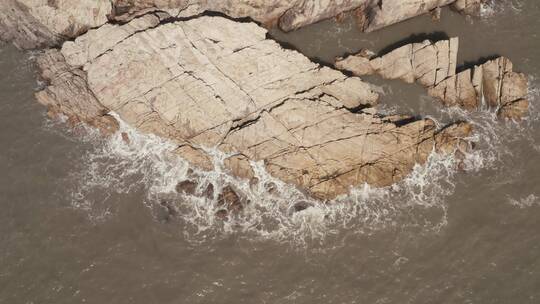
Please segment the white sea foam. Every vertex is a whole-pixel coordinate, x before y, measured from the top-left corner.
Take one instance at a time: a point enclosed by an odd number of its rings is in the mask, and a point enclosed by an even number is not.
[[[510,198],[508,200],[511,205],[521,208],[525,208],[535,206],[540,206],[540,198],[533,194],[531,194],[526,197],[518,199]]]
[[[493,17],[496,15],[501,14],[507,11],[509,11],[515,14],[522,14],[526,8],[526,2],[523,0],[510,0],[506,1],[494,0],[488,0],[481,4],[481,9],[480,13],[481,17],[486,17],[484,18]]]
[[[120,122],[120,132],[106,141],[90,131],[89,141],[101,141],[85,157],[80,172],[74,173],[78,188],[73,197],[73,207],[89,210],[90,216],[97,220],[102,220],[114,215],[114,202],[117,196],[140,192],[144,203],[158,220],[174,220],[182,223],[186,237],[194,241],[203,240],[210,236],[238,234],[251,238],[268,239],[299,244],[321,241],[345,229],[353,233],[370,233],[386,227],[419,227],[428,231],[438,231],[447,224],[447,199],[455,192],[456,159],[432,153],[425,165],[419,165],[402,181],[390,187],[378,189],[365,185],[353,189],[349,195],[340,197],[330,202],[312,200],[296,189],[270,176],[264,169],[263,163],[251,163],[260,182],[255,188],[246,181],[235,179],[223,171],[223,160],[227,155],[212,149],[206,151],[212,155],[216,169],[208,173],[191,168],[188,163],[173,153],[176,145],[158,137],[140,133],[123,122],[117,117]],[[466,157],[463,163],[465,170],[471,172],[497,167],[504,158],[512,155],[511,141],[526,138],[533,130],[526,125],[538,119],[533,105],[531,117],[524,124],[502,123],[496,119],[494,112],[482,111],[471,113],[455,108],[444,110],[434,119],[445,125],[448,121],[467,120],[474,124],[476,135],[470,140],[476,143],[477,149]],[[241,213],[224,221],[215,216],[218,210],[217,195],[225,185],[232,185],[250,202]],[[181,195],[175,189],[177,183],[187,179],[196,179],[199,189],[204,189],[211,183],[214,187],[214,197]],[[294,212],[294,205],[301,200],[308,208],[299,212]],[[270,193],[265,185],[273,184],[277,191]],[[122,133],[128,134],[129,142],[123,140]],[[532,98],[536,98],[537,91],[531,90]],[[525,207],[531,198],[522,203]]]
[[[353,189],[350,195],[340,197],[330,202],[322,202],[311,199],[295,188],[272,177],[265,171],[262,163],[252,163],[255,173],[260,182],[256,187],[250,186],[248,182],[234,178],[224,172],[222,164],[226,155],[216,150],[207,150],[213,157],[216,171],[204,172],[191,168],[195,172],[189,173],[189,164],[172,152],[176,146],[172,143],[155,136],[140,133],[123,122],[117,117],[120,122],[120,132],[107,140],[102,140],[85,157],[80,172],[75,172],[73,178],[78,180],[77,188],[73,195],[73,206],[87,211],[93,220],[104,220],[114,214],[114,200],[119,196],[142,191],[145,204],[158,220],[165,211],[174,211],[175,219],[182,221],[186,228],[185,235],[193,240],[203,239],[210,235],[224,235],[232,233],[240,233],[250,237],[303,244],[311,240],[320,241],[344,228],[360,233],[366,233],[389,226],[404,225],[424,226],[428,229],[439,229],[446,222],[444,198],[453,192],[454,158],[432,154],[426,166],[416,166],[411,174],[402,182],[391,187],[376,189],[366,185]],[[225,222],[215,216],[220,208],[217,203],[217,195],[225,185],[232,185],[250,202],[241,213]],[[187,179],[196,179],[201,190],[211,183],[216,189],[213,197],[181,195],[174,190],[178,182]],[[299,212],[294,212],[294,207],[299,201],[309,208]],[[98,141],[99,136],[91,131],[87,137],[91,141]],[[269,193],[264,185],[273,184],[277,191]],[[128,134],[129,142],[123,140],[122,133]],[[417,207],[420,212],[410,212]]]

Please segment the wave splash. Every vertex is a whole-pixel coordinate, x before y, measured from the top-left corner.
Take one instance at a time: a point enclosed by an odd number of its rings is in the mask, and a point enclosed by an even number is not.
[[[305,196],[301,191],[270,176],[264,169],[262,163],[251,163],[260,182],[254,186],[247,181],[235,179],[223,171],[223,160],[228,156],[216,150],[207,150],[213,157],[216,170],[209,172],[197,170],[173,152],[177,145],[153,135],[140,133],[120,120],[120,131],[109,139],[103,141],[95,131],[90,130],[87,137],[90,142],[100,141],[84,158],[80,171],[73,174],[72,179],[77,180],[77,188],[72,197],[73,207],[87,211],[92,220],[104,220],[114,215],[114,206],[110,203],[119,195],[127,195],[140,192],[146,205],[157,220],[166,221],[179,219],[185,226],[186,235],[193,240],[222,235],[241,234],[254,238],[266,239],[303,244],[310,241],[321,241],[344,228],[361,233],[367,233],[390,226],[403,225],[423,226],[429,229],[440,229],[445,223],[445,212],[444,197],[453,193],[452,177],[456,172],[454,158],[432,154],[425,166],[416,166],[413,172],[402,182],[391,187],[376,189],[366,185],[353,189],[350,195],[341,197],[329,202],[321,202]],[[225,220],[215,215],[220,209],[217,196],[227,185],[234,186],[249,202],[241,212]],[[176,188],[178,182],[196,179],[199,188],[203,189],[212,183],[215,193],[210,196],[194,196],[177,193]],[[409,212],[415,208],[427,212]],[[302,208],[297,208],[298,204],[302,204]]]
[[[172,152],[177,145],[156,136],[140,133],[115,116],[120,122],[120,131],[105,141],[94,131],[88,131],[87,139],[93,143],[93,149],[85,155],[81,171],[74,174],[73,179],[77,180],[77,191],[73,191],[73,207],[86,210],[93,220],[102,220],[114,215],[114,207],[111,203],[117,195],[129,195],[136,192],[158,221],[181,221],[186,238],[195,241],[232,234],[242,235],[251,238],[267,239],[304,245],[310,242],[320,242],[344,229],[354,233],[370,233],[389,227],[419,227],[424,230],[437,232],[447,224],[447,200],[456,190],[455,178],[457,165],[454,158],[433,153],[425,165],[417,165],[409,176],[399,183],[389,187],[376,189],[366,185],[353,189],[351,193],[329,202],[322,202],[311,199],[296,189],[270,176],[264,169],[262,163],[252,163],[260,183],[254,186],[247,181],[236,179],[223,172],[223,160],[228,156],[216,150],[207,150],[213,157],[216,171],[206,172],[191,168],[187,162]],[[532,102],[531,116],[523,123],[501,123],[494,112],[484,111],[469,113],[456,108],[446,109],[433,119],[443,122],[464,119],[473,123],[477,134],[471,139],[477,146],[474,152],[466,156],[463,166],[469,173],[499,166],[502,158],[512,154],[511,144],[513,140],[522,140],[535,130],[530,125],[540,120]],[[248,202],[241,212],[224,220],[216,215],[220,208],[217,196],[228,184],[238,190]],[[176,188],[178,183],[187,179],[195,180],[200,190],[211,184],[215,187],[212,196],[194,196],[177,193]],[[538,97],[538,91],[532,90],[531,98]],[[304,206],[299,210],[295,207],[300,203]]]

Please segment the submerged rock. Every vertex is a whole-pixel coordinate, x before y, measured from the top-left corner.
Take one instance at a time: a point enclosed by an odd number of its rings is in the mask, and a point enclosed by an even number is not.
[[[204,197],[205,197],[210,200],[214,199],[214,185],[211,183],[209,183],[205,189],[203,193]]]
[[[115,132],[119,129],[119,124],[112,116],[108,115],[109,110],[99,102],[94,94],[88,87],[86,74],[83,70],[74,67],[67,64],[62,54],[56,50],[48,50],[37,59],[38,66],[41,70],[42,77],[48,84],[45,89],[36,94],[37,101],[46,106],[51,117],[55,117],[59,115],[65,115],[73,125],[80,122],[88,124],[101,130],[106,134],[111,134]]]
[[[54,94],[46,94],[60,112],[73,101],[68,96],[74,90],[88,92],[89,105],[95,105],[103,112],[114,111],[126,122],[144,132],[155,134],[178,143],[178,153],[196,165],[209,170],[213,170],[213,163],[202,147],[212,147],[239,156],[228,160],[229,171],[248,179],[253,177],[250,162],[263,160],[267,171],[275,177],[297,186],[318,198],[329,199],[348,192],[351,186],[367,183],[377,186],[386,186],[398,181],[411,171],[416,163],[424,163],[443,137],[455,147],[462,148],[461,141],[470,135],[469,127],[448,135],[448,129],[438,130],[433,120],[408,117],[385,117],[376,113],[377,95],[368,84],[355,77],[348,77],[338,71],[316,64],[297,52],[284,49],[277,43],[266,38],[266,30],[253,23],[240,23],[220,17],[205,17],[156,25],[154,15],[137,18],[122,26],[107,26],[107,35],[102,34],[103,28],[93,30],[71,42],[64,44],[60,54],[56,51],[46,52],[39,61],[45,62],[52,57],[71,71],[78,71],[81,80],[70,84],[65,92],[61,87],[46,87],[45,92],[54,90]],[[51,78],[51,84],[60,81],[63,73]]]
[[[527,96],[528,92],[528,80],[524,74],[514,72],[512,63],[506,58],[500,57],[457,73],[458,38],[434,42],[427,40],[420,43],[407,44],[379,57],[371,58],[364,52],[344,58],[338,58],[335,64],[338,69],[347,70],[358,76],[364,75],[377,74],[386,79],[399,79],[409,83],[417,82],[427,88],[429,95],[438,99],[448,106],[459,106],[468,110],[476,110],[485,102],[488,107],[498,109],[499,117],[518,119],[526,115],[528,108]]]
[[[364,31],[369,32],[380,29],[399,22],[439,9],[439,8],[450,4],[457,0],[367,0],[356,10],[355,14],[357,18],[360,29]]]
[[[236,214],[243,210],[245,204],[246,204],[245,200],[240,197],[236,190],[234,190],[232,186],[227,186],[222,189],[220,194],[218,195],[217,204],[218,207],[222,207],[228,213]]]
[[[198,185],[198,183],[194,181],[190,180],[186,180],[179,182],[176,187],[176,191],[179,193],[190,195],[194,195],[196,192]]]

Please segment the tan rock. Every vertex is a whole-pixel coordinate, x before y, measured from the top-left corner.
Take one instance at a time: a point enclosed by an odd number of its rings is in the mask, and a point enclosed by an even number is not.
[[[176,187],[176,191],[179,193],[190,195],[194,195],[195,194],[198,187],[198,183],[194,181],[190,180],[186,180],[179,182]]]
[[[458,147],[462,139],[469,136],[470,130],[451,133],[446,129],[439,131],[431,120],[417,120],[410,117],[398,116],[385,118],[374,111],[378,96],[368,84],[355,77],[348,77],[338,71],[315,64],[297,52],[284,49],[277,43],[266,38],[266,30],[252,23],[240,23],[219,17],[202,17],[194,19],[154,26],[152,22],[146,23],[148,28],[133,30],[133,24],[111,27],[109,35],[100,39],[93,30],[71,43],[66,43],[60,52],[77,66],[71,68],[78,71],[81,65],[87,74],[86,82],[79,83],[81,87],[93,93],[103,108],[114,111],[126,122],[144,132],[153,133],[179,143],[177,152],[189,161],[210,171],[214,164],[201,147],[216,148],[238,156],[227,159],[225,163],[232,173],[245,178],[253,177],[249,161],[263,161],[268,172],[275,177],[293,184],[319,198],[328,199],[348,192],[351,186],[367,183],[377,186],[386,186],[398,181],[411,171],[415,163],[424,163],[433,149],[439,146],[441,151],[451,153],[449,146]],[[114,31],[131,34],[112,43],[100,41],[109,37],[124,37]],[[60,107],[65,100],[61,92],[57,92]],[[444,150],[438,139],[445,137]]]
[[[348,56],[346,58],[340,57],[336,58],[335,67],[340,70],[345,70],[349,71],[358,76],[371,75],[375,73],[374,69],[371,64],[370,60],[370,56],[368,56],[364,50],[363,50],[358,53],[354,55]]]
[[[240,155],[236,155],[229,157],[224,160],[224,165],[227,170],[233,175],[243,179],[248,179],[250,180],[254,178],[255,174],[253,168],[252,168],[249,160],[246,156]]]
[[[87,83],[86,73],[79,69],[68,65],[60,52],[56,50],[48,50],[36,60],[41,71],[42,78],[48,83],[46,88],[36,94],[37,101],[48,107],[49,112],[52,116],[63,115],[67,116],[70,122],[75,123],[82,122],[98,128],[107,134],[113,134],[119,127],[118,122],[112,117],[108,115],[109,110],[100,103],[96,98],[93,92],[88,88]]]
[[[438,12],[440,7],[456,2],[454,7],[463,13],[478,14],[482,0],[414,0],[334,0],[228,0],[224,1],[208,0],[91,0],[82,1],[64,0],[3,0],[0,4],[0,39],[14,42],[18,47],[26,49],[57,45],[70,38],[74,38],[92,28],[96,28],[106,23],[108,18],[123,23],[153,12],[161,18],[191,18],[206,12],[216,12],[235,18],[250,18],[267,26],[278,24],[283,31],[290,31],[326,19],[341,16],[346,12],[355,10],[361,28],[369,32],[429,12]],[[114,32],[120,36],[124,33]]]
[[[336,67],[343,70],[347,70],[359,76],[376,73],[387,79],[399,79],[409,83],[417,82],[425,86],[433,86],[438,84],[442,81],[455,74],[456,68],[458,45],[459,41],[458,38],[452,38],[448,40],[442,40],[434,43],[428,40],[418,43],[407,44],[379,57],[368,59],[365,56],[365,52],[338,59],[335,64]]]
[[[520,114],[526,114],[528,105],[526,101],[528,90],[528,80],[524,74],[513,72],[513,64],[506,58],[500,57],[456,74],[456,68],[458,45],[458,38],[434,42],[427,40],[421,43],[414,43],[403,46],[379,57],[367,59],[363,53],[344,58],[338,58],[335,65],[338,69],[347,70],[358,76],[376,73],[387,79],[400,79],[408,83],[416,82],[427,88],[429,95],[438,99],[448,106],[459,106],[468,110],[476,110],[485,102],[488,107],[501,109],[500,116],[515,118]],[[509,105],[517,101],[522,101],[513,106]],[[502,110],[507,104],[509,106]]]

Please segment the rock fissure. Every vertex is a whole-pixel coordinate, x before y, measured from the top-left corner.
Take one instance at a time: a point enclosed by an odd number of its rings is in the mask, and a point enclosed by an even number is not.
[[[458,38],[434,42],[427,40],[402,46],[382,56],[373,58],[366,57],[364,52],[337,59],[334,65],[339,69],[346,70],[357,76],[377,74],[386,79],[400,79],[408,83],[416,82],[426,87],[429,95],[441,101],[446,106],[459,106],[469,110],[476,110],[480,109],[484,100],[487,102],[487,106],[496,110],[499,117],[519,120],[528,113],[528,81],[526,76],[521,73],[514,72],[512,63],[506,57],[496,57],[465,70],[459,71],[457,67],[457,60]],[[522,101],[513,105],[513,100]],[[403,55],[408,54],[408,59]]]
[[[432,120],[406,116],[387,116],[377,113],[378,95],[371,86],[357,77],[350,77],[330,67],[320,65],[273,39],[260,24],[278,23],[281,28],[290,30],[364,6],[366,30],[394,23],[431,10],[430,5],[416,7],[417,11],[410,14],[411,1],[404,1],[398,10],[392,1],[341,0],[325,3],[275,0],[254,5],[258,1],[247,3],[240,9],[224,2],[185,1],[175,7],[166,7],[147,0],[106,0],[93,3],[102,9],[92,24],[71,8],[79,4],[59,2],[48,15],[54,23],[56,12],[81,18],[77,28],[64,35],[73,39],[63,43],[62,48],[45,52],[38,59],[47,87],[37,94],[38,101],[48,106],[50,114],[64,114],[74,121],[80,121],[113,132],[119,125],[107,112],[111,109],[125,122],[143,132],[155,134],[178,144],[176,152],[193,164],[207,170],[213,170],[213,163],[205,149],[216,148],[230,156],[224,162],[233,175],[248,178],[254,175],[249,161],[262,161],[269,174],[303,189],[316,198],[329,199],[348,192],[350,188],[365,183],[377,186],[387,186],[404,177],[417,163],[424,164],[432,151],[449,154],[462,147],[462,141],[472,133],[470,125],[460,122],[438,131]],[[433,85],[448,77],[454,64],[449,58],[438,60],[445,53],[437,48],[435,55],[437,66],[434,72],[427,71],[428,65],[417,66],[423,71],[417,75],[403,74],[410,82],[434,78]],[[27,20],[39,16],[31,27],[57,34],[60,26],[52,27],[37,10],[27,13],[21,12]],[[416,62],[430,47],[426,45],[395,58],[409,61],[410,69],[416,68]],[[505,98],[505,84],[492,92],[507,105],[520,102],[518,98]],[[389,61],[389,73],[400,73],[400,64]],[[8,28],[30,25],[22,21]],[[449,4],[453,1],[442,1],[433,7]],[[48,32],[41,37],[39,41],[46,42]],[[14,3],[32,0],[8,0]],[[17,37],[22,41],[30,37]]]

